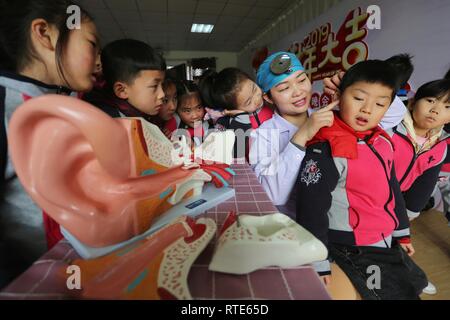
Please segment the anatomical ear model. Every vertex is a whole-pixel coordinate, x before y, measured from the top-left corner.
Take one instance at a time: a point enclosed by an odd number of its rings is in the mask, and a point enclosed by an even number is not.
[[[188,287],[187,280],[190,267],[216,233],[216,223],[211,219],[202,218],[195,221],[191,218],[181,217],[174,221],[150,236],[131,245],[103,257],[91,260],[75,260],[68,264],[79,266],[82,276],[81,285],[82,289],[80,298],[89,299],[144,299],[155,300],[192,299]],[[65,269],[60,271],[62,276],[67,277]]]
[[[84,244],[94,247],[102,247],[112,245],[132,238],[148,230],[155,219],[180,201],[192,196],[201,194],[204,182],[211,181],[211,175],[194,163],[186,163],[186,159],[175,156],[173,144],[167,139],[157,127],[139,118],[113,119],[101,111],[87,103],[70,97],[48,95],[26,101],[12,116],[8,130],[10,152],[16,171],[21,182],[34,201],[62,226]],[[226,179],[230,173],[225,166],[222,173]]]
[[[324,244],[286,215],[280,213],[263,216],[253,216],[247,215],[237,216],[233,213],[230,213],[224,223],[213,258],[209,266],[209,270],[234,274],[246,274],[261,268],[272,266],[278,266],[282,268],[294,267],[326,259],[328,254],[327,250]]]

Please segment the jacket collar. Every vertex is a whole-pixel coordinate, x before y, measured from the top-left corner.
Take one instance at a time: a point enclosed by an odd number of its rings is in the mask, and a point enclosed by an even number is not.
[[[352,159],[358,159],[358,154],[357,145],[359,141],[364,140],[368,145],[372,145],[378,137],[382,136],[388,140],[392,146],[392,142],[388,134],[378,126],[370,130],[360,132],[356,131],[341,120],[337,112],[333,113],[335,114],[333,125],[330,127],[323,127],[318,133],[307,145],[311,145],[315,143],[326,141],[329,142],[333,157],[338,157]]]
[[[35,97],[44,94],[48,94],[52,93],[57,94],[65,94],[70,95],[73,91],[63,86],[50,85],[34,79],[15,73],[7,71],[0,71],[0,85],[13,90],[18,91],[27,95],[31,97]]]
[[[436,144],[440,141],[444,140],[450,137],[450,135],[444,130],[444,126],[431,130],[424,145],[420,145],[417,141],[417,135],[414,126],[412,116],[410,111],[408,110],[405,115],[403,121],[397,126],[396,131],[408,137],[414,147],[416,152],[426,151],[432,148]]]

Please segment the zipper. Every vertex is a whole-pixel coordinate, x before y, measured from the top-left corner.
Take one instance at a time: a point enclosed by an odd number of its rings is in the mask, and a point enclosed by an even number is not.
[[[399,181],[399,185],[401,186],[404,181],[409,174],[413,167],[416,160],[417,160],[418,156],[418,155],[415,150],[414,146],[408,138],[401,134],[397,132],[397,134],[401,137],[409,144],[412,149],[414,155],[405,173]]]
[[[382,157],[381,156],[373,146],[374,145],[368,144],[366,140],[363,140],[366,144],[375,155],[381,163],[383,167],[386,177],[389,187],[389,196],[388,200],[384,206],[385,211],[387,212],[394,222],[395,226],[394,230],[398,228],[398,223],[394,216],[392,214],[388,209],[388,204],[392,201],[393,197],[393,193],[392,188],[390,184],[389,173],[388,175],[387,169]]]
[[[429,150],[421,152],[416,153],[414,146],[410,140],[407,137],[395,130],[395,134],[396,133],[408,143],[411,147],[414,155],[405,173],[399,181],[399,185],[401,186],[404,181],[407,177],[412,169],[419,156],[427,152],[432,150],[435,147],[441,142],[446,140],[449,138],[446,138],[440,141],[430,148]]]
[[[258,125],[259,128],[261,125],[261,123],[258,116],[258,112],[255,111],[254,113],[253,111],[253,115]]]

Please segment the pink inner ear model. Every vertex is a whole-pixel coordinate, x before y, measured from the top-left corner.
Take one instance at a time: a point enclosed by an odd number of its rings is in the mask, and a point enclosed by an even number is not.
[[[78,260],[70,261],[70,265],[76,265],[81,268],[82,276],[82,292],[73,292],[74,298],[93,299],[114,299],[141,300],[145,299],[152,300],[192,299],[188,286],[188,276],[191,266],[216,233],[216,223],[210,218],[201,218],[196,221],[183,215],[153,234],[126,247],[99,258],[91,260]],[[67,279],[66,266],[60,272],[63,279]]]
[[[147,230],[154,219],[173,206],[167,201],[176,191],[177,186],[193,179],[195,170],[185,170],[178,166],[172,167],[158,163],[149,157],[142,131],[141,119],[114,119],[91,105],[75,98],[53,95],[48,95],[26,101],[12,116],[8,130],[10,153],[19,179],[35,202],[54,219],[82,242],[93,247],[103,247],[127,240]]]

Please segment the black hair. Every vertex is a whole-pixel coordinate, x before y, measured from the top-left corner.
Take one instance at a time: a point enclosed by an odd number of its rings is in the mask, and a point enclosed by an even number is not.
[[[177,80],[170,77],[166,76],[162,84],[163,90],[167,90],[167,89],[170,85],[174,85],[176,88],[177,84]]]
[[[81,21],[93,21],[93,18],[75,2],[70,0],[16,0],[12,1],[0,0],[0,68],[8,71],[19,72],[22,70],[34,59],[40,60],[32,44],[30,34],[30,27],[33,20],[40,19],[44,19],[48,24],[53,26],[58,30],[59,34],[55,50],[57,71],[68,85],[63,69],[64,61],[66,53],[66,48],[71,30],[67,26],[67,20],[71,14],[67,14],[68,7],[74,5],[80,7]]]
[[[249,75],[237,68],[225,68],[219,73],[212,71],[208,72],[199,83],[200,92],[205,105],[213,109],[225,109],[232,110],[237,108],[237,101],[236,97],[241,88],[240,86],[243,81],[251,79]]]
[[[417,101],[423,98],[431,97],[439,99],[446,98],[446,102],[450,104],[450,79],[442,79],[438,80],[432,81],[421,86],[417,91],[413,100]]]
[[[450,79],[450,69],[449,69],[444,77],[444,79]]]
[[[200,99],[202,100],[202,105],[204,102],[200,94],[199,87],[192,81],[188,81],[184,80],[182,81],[177,81],[176,84],[178,101],[180,102],[183,98],[183,96],[185,96],[193,94],[198,94]]]
[[[149,45],[141,41],[130,39],[122,39],[111,42],[103,48],[101,56],[102,65],[104,78],[109,89],[113,88],[114,84],[118,81],[124,82],[130,84],[136,79],[141,71],[148,70],[155,70],[166,71],[166,63],[163,57],[158,53]]]
[[[385,61],[395,69],[397,77],[398,85],[399,89],[403,88],[409,80],[414,70],[414,67],[412,63],[412,56],[406,53],[402,54],[395,55],[385,60]]]
[[[384,61],[378,60],[366,60],[358,63],[351,67],[345,74],[340,85],[340,92],[343,94],[346,89],[350,86],[357,82],[379,83],[388,87],[392,89],[392,93],[391,102],[394,100],[396,92],[398,91],[398,86],[399,84],[396,75],[396,71],[391,65]]]

